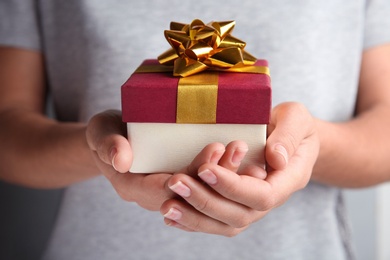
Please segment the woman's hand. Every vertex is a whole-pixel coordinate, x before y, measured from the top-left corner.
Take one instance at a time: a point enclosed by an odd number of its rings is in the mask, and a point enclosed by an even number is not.
[[[135,202],[145,209],[157,211],[166,200],[176,197],[178,196],[168,188],[167,182],[173,175],[173,173],[135,174],[129,172],[132,161],[132,151],[129,143],[126,137],[126,125],[122,123],[120,111],[110,110],[95,115],[89,122],[86,133],[89,146],[92,151],[96,164],[100,170],[111,183],[121,198],[130,202]],[[205,147],[193,161],[190,165],[181,171],[183,174],[192,175],[196,175],[200,166],[206,163],[212,165],[216,165],[225,151],[223,144],[214,143]]]
[[[162,206],[160,211],[165,217],[166,224],[180,228],[184,230],[218,234],[226,236],[233,236],[246,229],[249,225],[265,216],[270,210],[281,205],[295,192],[305,187],[310,179],[313,166],[317,158],[319,150],[319,142],[314,121],[311,115],[302,105],[294,103],[284,103],[273,109],[269,126],[269,133],[266,150],[267,172],[260,167],[254,166],[245,169],[238,174],[236,172],[240,161],[243,157],[247,148],[243,142],[234,142],[228,145],[218,165],[207,163],[200,166],[197,172],[197,176],[185,174],[176,174],[168,180],[168,187],[183,199],[169,199]]]

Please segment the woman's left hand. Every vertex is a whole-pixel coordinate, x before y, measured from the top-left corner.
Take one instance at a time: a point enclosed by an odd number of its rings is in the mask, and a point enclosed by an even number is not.
[[[266,149],[267,172],[261,167],[253,165],[244,169],[237,174],[239,164],[248,148],[245,143],[237,141],[231,143],[227,146],[224,154],[218,164],[207,163],[200,166],[195,175],[181,174],[175,174],[167,182],[169,188],[181,197],[179,199],[169,199],[162,205],[160,212],[164,215],[166,224],[188,231],[202,232],[227,236],[234,236],[246,229],[250,224],[263,218],[269,211],[281,205],[295,192],[305,187],[310,180],[312,169],[317,158],[319,150],[319,141],[314,120],[305,107],[296,103],[285,103],[275,107],[272,112]]]

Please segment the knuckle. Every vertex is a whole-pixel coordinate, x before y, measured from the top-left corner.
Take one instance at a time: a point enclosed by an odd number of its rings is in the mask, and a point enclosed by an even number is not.
[[[302,181],[300,181],[298,187],[297,186],[297,191],[306,188],[306,187],[310,180],[310,175],[306,176],[304,176]]]
[[[297,191],[300,190],[304,189],[306,186],[308,182],[304,179],[304,180],[299,183],[297,189]]]
[[[208,210],[210,202],[210,199],[203,199],[198,201],[193,205],[198,211],[203,212],[204,212]]]
[[[297,134],[290,131],[288,131],[284,133],[284,143],[286,146],[286,150],[287,148],[290,153],[290,154],[298,148],[299,143],[298,136]]]
[[[115,188],[117,189],[115,189],[119,197],[123,200],[127,202],[132,202],[132,200],[128,193],[128,192],[125,191],[121,189]]]
[[[276,205],[276,196],[272,194],[272,195],[266,197],[266,198],[259,200],[259,201],[256,206],[255,204],[255,209],[259,211],[267,211],[273,209]]]
[[[200,231],[201,229],[201,225],[202,227],[200,219],[197,219],[193,221],[191,226],[190,228],[195,231]]]
[[[298,114],[302,115],[307,114],[307,110],[304,104],[303,104],[299,102],[287,102],[284,104],[282,104],[283,108],[287,110],[285,111],[289,111],[289,113],[296,114],[294,115]]]
[[[241,232],[240,229],[234,228],[232,228],[228,230],[223,234],[226,238],[227,237],[231,238],[236,236]]]
[[[234,220],[231,225],[235,228],[243,228],[251,224],[252,222],[252,221],[251,217],[247,214],[244,214]]]
[[[232,182],[226,182],[223,188],[225,193],[228,194],[237,194],[238,192],[239,185],[236,184],[238,183]]]

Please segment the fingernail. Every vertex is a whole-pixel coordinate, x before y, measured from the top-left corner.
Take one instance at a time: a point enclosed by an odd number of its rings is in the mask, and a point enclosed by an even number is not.
[[[205,182],[210,185],[215,185],[217,182],[217,178],[215,174],[211,171],[208,168],[197,175]]]
[[[275,151],[281,155],[282,155],[282,156],[284,159],[286,166],[288,162],[288,154],[286,149],[283,145],[277,144],[274,149],[275,149]]]
[[[248,151],[248,149],[244,148],[242,148],[238,147],[234,152],[232,156],[231,160],[233,164],[238,166],[244,158],[245,156]]]
[[[182,215],[182,212],[174,208],[170,208],[168,212],[162,216],[164,216],[164,217],[169,219],[172,220],[176,221],[181,219]]]
[[[183,197],[189,197],[191,195],[191,191],[190,188],[180,181],[178,181],[178,182],[171,186],[169,186],[170,189],[177,194]]]
[[[217,164],[221,158],[223,154],[226,151],[223,149],[219,150],[216,150],[212,155],[210,159],[210,163],[214,163]]]
[[[113,168],[117,171],[117,169],[115,165],[115,159],[117,154],[117,150],[116,148],[112,148],[110,154],[111,160],[111,164]]]

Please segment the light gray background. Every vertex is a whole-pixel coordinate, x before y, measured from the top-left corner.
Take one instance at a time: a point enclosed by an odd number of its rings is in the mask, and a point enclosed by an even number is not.
[[[376,187],[367,189],[345,190],[345,198],[347,209],[350,215],[351,229],[354,242],[357,260],[370,260],[378,259],[376,249],[377,242],[376,225],[376,195],[377,197]]]

